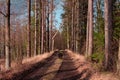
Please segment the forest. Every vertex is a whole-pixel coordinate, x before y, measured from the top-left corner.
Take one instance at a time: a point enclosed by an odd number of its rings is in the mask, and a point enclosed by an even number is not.
[[[120,0],[0,0],[0,80],[119,80],[120,78]]]

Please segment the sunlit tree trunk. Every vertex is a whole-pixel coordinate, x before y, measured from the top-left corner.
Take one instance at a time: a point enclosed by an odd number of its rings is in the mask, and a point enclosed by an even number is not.
[[[87,18],[87,26],[86,30],[87,28],[86,33],[86,58],[88,55],[88,49],[89,43],[88,45],[89,41],[89,6],[91,5],[88,5]]]
[[[69,25],[68,23],[67,25],[67,49],[69,49]],[[68,19],[70,18],[67,18],[67,24],[68,22],[69,20]]]
[[[5,67],[7,70],[10,69],[11,65],[11,60],[10,47],[10,0],[7,0],[7,18],[6,22],[7,20],[6,24],[5,35],[5,48],[6,58],[5,63]]]
[[[87,26],[87,30],[86,43],[86,53],[88,57],[90,57],[92,53],[93,45],[93,0],[89,0],[88,3],[88,15]]]
[[[52,34],[53,22],[53,8],[54,4],[53,0],[51,0],[51,14],[50,21],[51,19],[50,26],[50,40],[49,41],[50,45],[49,46],[50,50],[52,50]]]
[[[105,65],[105,70],[113,70],[113,66],[111,61],[113,56],[112,55],[112,49],[111,51],[112,47],[111,49],[112,45],[111,47],[112,35],[112,0],[104,0],[105,10],[104,9],[105,13],[105,63],[104,67]]]

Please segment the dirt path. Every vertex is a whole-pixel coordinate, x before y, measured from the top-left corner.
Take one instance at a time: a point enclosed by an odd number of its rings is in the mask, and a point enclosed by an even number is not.
[[[81,59],[81,58],[74,55],[72,55],[74,54],[66,51],[56,51],[52,56],[48,58],[41,62],[39,62],[33,65],[32,68],[29,69],[19,74],[15,75],[12,79],[13,80],[89,80],[91,76],[91,74],[92,74],[89,66],[90,66],[86,61]]]

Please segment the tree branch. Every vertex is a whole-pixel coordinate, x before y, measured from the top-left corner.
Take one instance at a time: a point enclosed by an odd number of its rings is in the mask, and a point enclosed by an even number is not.
[[[53,40],[56,36],[59,31],[58,31],[53,35],[52,40]]]
[[[1,14],[6,17],[8,15],[4,14],[1,10],[0,13]]]

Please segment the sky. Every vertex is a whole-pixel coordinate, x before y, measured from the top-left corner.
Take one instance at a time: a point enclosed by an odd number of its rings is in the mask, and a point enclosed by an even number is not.
[[[54,24],[57,30],[58,29],[59,29],[60,26],[62,22],[61,15],[63,12],[63,6],[62,8],[63,3],[62,0],[54,0],[55,2],[56,7],[54,12],[55,16],[55,19]],[[27,11],[23,10],[25,11],[21,11],[20,8],[21,8],[22,10],[23,6],[24,8],[27,3],[25,1],[27,0],[12,0],[13,2],[13,7],[15,7],[17,11],[15,12],[20,12],[24,14],[26,15]],[[17,8],[16,6],[17,3]],[[26,7],[27,7],[27,6],[26,5]],[[18,8],[19,8],[19,9],[18,10]],[[24,12],[25,12],[26,13],[24,13]],[[23,15],[22,14],[22,16],[23,16]]]
[[[27,13],[28,15],[27,10],[27,1],[25,0],[11,0],[11,13],[12,13],[16,14],[14,13],[19,14],[15,16],[18,17],[16,19],[21,17],[21,19],[24,18],[26,18],[27,21]],[[64,11],[63,10],[63,6],[62,8],[63,3],[62,0],[54,0],[55,2],[56,7],[54,12],[55,16],[54,14],[55,18],[54,24],[57,29],[59,29],[60,25],[62,22],[61,15]],[[0,0],[1,1],[6,1],[4,0]],[[23,10],[23,8],[24,8],[24,9]]]
[[[63,5],[63,2],[60,0],[56,0],[58,1],[58,5],[56,7],[55,14],[56,12],[55,20],[56,20],[55,24],[57,28],[58,30],[59,28],[62,23],[61,14],[64,13],[62,5]]]

